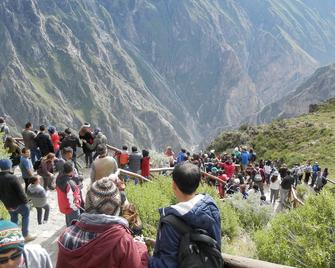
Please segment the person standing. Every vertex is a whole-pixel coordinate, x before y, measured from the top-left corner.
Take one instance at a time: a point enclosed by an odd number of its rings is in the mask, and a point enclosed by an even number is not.
[[[142,155],[138,150],[136,146],[134,146],[133,145],[131,154],[129,156],[129,170],[134,173],[141,174],[141,165]],[[138,180],[136,177],[135,182],[135,184],[138,184]]]
[[[27,191],[28,186],[30,181],[30,179],[33,175],[34,171],[33,169],[33,165],[30,159],[30,150],[26,148],[23,148],[21,151],[21,157],[19,166],[21,171],[22,177],[25,183],[25,190]]]
[[[37,212],[37,219],[39,226],[43,223],[47,223],[49,217],[50,207],[48,203],[47,202],[47,196],[46,191],[40,184],[40,177],[36,176],[33,176],[30,180],[30,185],[28,186],[27,193],[28,197],[30,198],[33,205],[36,208]],[[41,216],[43,216],[43,209],[44,211],[44,217]]]
[[[48,133],[49,133],[54,150],[55,155],[58,159],[60,156],[60,137],[55,127],[54,126],[50,126],[48,129]]]
[[[40,126],[40,131],[37,135],[35,139],[36,145],[39,147],[41,154],[42,157],[46,156],[49,152],[54,153],[54,148],[51,141],[50,136],[45,132],[46,130],[45,126],[43,125]]]
[[[321,169],[318,163],[319,162],[315,162],[313,166],[312,167],[312,181],[310,185],[312,187],[314,187],[314,185],[316,181],[318,174],[319,171],[321,171]]]
[[[118,166],[116,161],[113,157],[108,155],[108,151],[106,145],[102,144],[99,144],[97,148],[98,157],[96,158],[91,167],[91,171],[90,176],[92,184],[95,181],[100,179],[104,177],[107,177],[112,174],[116,173]]]
[[[278,206],[278,210],[280,211],[284,209],[285,205],[287,199],[292,186],[293,186],[294,182],[294,179],[292,175],[291,176],[291,171],[287,170],[286,174],[287,174],[282,180],[281,184],[280,193],[280,205]]]
[[[74,163],[76,169],[78,170],[77,161],[77,150],[78,146],[80,149],[81,145],[79,138],[73,134],[72,133],[70,128],[68,128],[64,130],[65,136],[60,145],[60,150],[62,150],[67,147],[73,148],[72,149],[72,160]]]
[[[54,179],[55,179],[54,172],[54,163],[56,158],[54,153],[49,153],[41,159],[41,163],[37,171],[38,175],[42,176],[43,180],[43,186],[45,190],[50,189],[48,190],[53,190],[55,189],[54,184],[55,184]]]
[[[28,201],[27,197],[23,190],[18,178],[13,174],[12,175],[11,170],[12,162],[8,159],[1,159],[0,162],[0,200],[8,211],[10,215],[10,218],[13,223],[18,224],[18,215],[21,215],[22,219],[22,234],[26,242],[33,241],[36,237],[29,235],[29,219],[30,211],[28,205],[27,206]]]
[[[97,146],[101,144],[103,145],[107,145],[107,138],[102,132],[100,128],[96,128],[94,131],[94,139],[92,144],[86,143],[85,142],[85,146],[89,148],[92,152],[97,150]],[[98,155],[98,154],[96,151],[93,157],[93,160],[95,160]]]
[[[94,140],[94,138],[91,132],[90,125],[89,123],[84,123],[84,125],[80,128],[79,133],[79,138],[82,140],[83,144],[83,151],[85,155],[86,168],[87,168],[91,167],[92,161],[93,163],[92,151],[89,147],[89,145],[92,145]]]
[[[36,135],[34,131],[33,130],[33,125],[29,122],[27,122],[24,129],[21,134],[22,134],[23,139],[25,147],[26,148],[30,150],[31,154],[31,160],[33,165],[36,163],[34,162],[41,158],[41,154],[37,146],[35,141]]]
[[[66,226],[70,226],[72,221],[78,219],[80,214],[80,203],[81,205],[80,189],[73,179],[73,164],[68,160],[63,167],[63,173],[58,176],[56,180],[56,187],[59,209],[61,213],[65,214]]]
[[[188,162],[175,166],[172,176],[172,188],[178,202],[177,204],[159,210],[161,219],[161,223],[159,227],[153,256],[149,260],[149,268],[172,267],[179,267],[178,258],[179,248],[182,236],[171,224],[165,222],[164,218],[172,215],[181,220],[193,229],[202,229],[206,231],[210,237],[216,241],[216,246],[220,251],[221,247],[221,229],[220,212],[212,197],[206,194],[195,194],[201,179],[200,168]]]
[[[274,205],[278,197],[281,183],[281,180],[280,175],[278,171],[275,171],[270,177],[270,203]]]
[[[146,178],[149,178],[150,174],[150,160],[149,151],[144,149],[143,151],[142,149],[142,157],[143,155],[141,162],[141,175]]]
[[[306,166],[305,164],[304,174],[305,172],[304,183],[307,184],[308,184],[309,180],[311,176],[312,170],[311,161],[307,161]]]

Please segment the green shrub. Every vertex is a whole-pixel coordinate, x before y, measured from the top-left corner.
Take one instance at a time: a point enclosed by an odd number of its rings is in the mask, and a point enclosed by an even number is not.
[[[312,195],[306,200],[305,205],[285,213],[278,214],[270,223],[270,227],[264,230],[259,230],[255,235],[255,240],[258,257],[263,260],[298,267],[311,267],[320,268],[335,267],[335,262],[334,258],[335,254],[335,198],[333,194],[328,191],[323,191],[318,195]]]
[[[171,178],[162,176],[156,180],[152,183],[144,183],[142,186],[138,185],[136,186],[132,183],[128,183],[126,191],[129,201],[135,204],[139,212],[143,225],[144,230],[143,231],[144,236],[155,238],[159,221],[160,216],[159,215],[158,208],[165,207],[169,205],[174,201],[174,197],[171,186]]]
[[[160,208],[168,206],[177,203],[172,189],[172,184],[171,177],[160,176],[159,178],[153,181],[153,183],[146,183],[141,186],[136,186],[132,183],[129,183],[126,190],[129,201],[135,204],[138,210],[143,223],[144,230],[143,231],[144,235],[155,239],[160,216],[158,210]],[[228,239],[232,239],[239,234],[240,230],[238,217],[231,205],[223,203],[217,196],[216,189],[205,184],[201,184],[198,189],[197,193],[207,193],[213,197],[220,211],[222,236]]]
[[[301,184],[299,184],[296,188],[297,197],[301,200],[303,201],[309,197],[307,196],[309,196],[315,192],[307,185],[303,183]]]
[[[235,194],[227,200],[227,203],[231,205],[235,210],[240,222],[242,227],[249,232],[260,229],[266,226],[268,222],[269,222],[273,215],[272,205],[260,205],[260,197],[257,195],[250,195],[247,200],[243,199],[241,194]]]

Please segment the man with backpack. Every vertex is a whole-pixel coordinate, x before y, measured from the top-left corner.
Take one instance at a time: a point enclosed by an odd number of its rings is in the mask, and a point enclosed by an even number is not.
[[[186,162],[175,167],[172,176],[173,178],[172,187],[178,203],[169,207],[160,209],[160,213],[161,217],[153,257],[150,258],[149,268],[166,267],[208,267],[223,267],[223,260],[220,252],[221,246],[221,236],[220,213],[212,197],[206,194],[195,194],[200,182],[201,176],[199,167],[190,163]]]

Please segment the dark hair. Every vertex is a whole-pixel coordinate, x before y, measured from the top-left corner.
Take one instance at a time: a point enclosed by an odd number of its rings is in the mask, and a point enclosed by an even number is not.
[[[29,150],[28,148],[24,147],[23,149],[22,147],[21,153],[24,154]]]
[[[173,180],[176,184],[180,191],[185,194],[192,194],[195,192],[199,185],[201,177],[201,175],[199,167],[193,164],[189,163],[186,162],[176,166],[175,167],[172,174]]]
[[[39,129],[41,130],[39,131],[45,131],[45,125],[40,125]]]
[[[129,148],[125,145],[123,145],[122,148],[122,150],[127,150]]]
[[[186,153],[186,149],[183,149],[182,147],[181,152]]]
[[[263,201],[266,201],[266,196],[262,195],[264,196],[262,196],[259,198]]]
[[[25,128],[29,128],[33,125],[32,124],[31,122],[27,122],[25,125]]]
[[[63,168],[64,174],[68,174],[73,171],[73,165],[71,161],[66,161],[64,164]]]
[[[145,149],[143,149],[142,152],[143,157],[148,157],[149,155],[149,151]]]
[[[132,152],[136,152],[137,151],[137,147],[136,146],[132,146]]]
[[[29,179],[29,183],[32,184],[36,183],[37,180],[38,182],[38,177],[37,176],[33,176]]]
[[[67,128],[63,131],[67,134],[71,134],[71,129],[69,128]]]

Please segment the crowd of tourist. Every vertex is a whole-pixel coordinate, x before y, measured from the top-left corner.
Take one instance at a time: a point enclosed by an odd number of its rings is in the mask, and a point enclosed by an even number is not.
[[[69,127],[60,133],[54,126],[40,126],[38,131],[34,130],[32,125],[29,121],[22,132],[22,145],[11,136],[3,118],[0,118],[1,133],[4,137],[4,145],[11,157],[0,160],[0,199],[10,215],[10,221],[0,220],[0,264],[13,265],[5,267],[53,267],[46,251],[40,247],[32,247],[24,245],[37,238],[29,233],[30,205],[36,208],[38,225],[47,223],[52,209],[48,201],[48,192],[53,191],[57,192],[58,209],[65,217],[66,228],[59,238],[58,242],[59,250],[56,267],[190,267],[190,263],[202,263],[208,267],[218,267],[222,266],[220,213],[212,197],[206,194],[196,194],[201,179],[216,188],[221,199],[233,194],[241,194],[247,201],[250,195],[259,195],[261,201],[265,201],[266,190],[270,192],[270,203],[275,204],[280,195],[279,209],[283,209],[291,187],[295,187],[300,183],[309,184],[316,191],[320,191],[327,181],[328,171],[326,167],[322,173],[317,161],[312,165],[310,161],[303,165],[298,164],[289,169],[282,161],[259,160],[255,151],[244,147],[236,147],[231,154],[226,153],[218,154],[213,150],[207,153],[192,154],[182,149],[176,155],[169,146],[164,153],[166,161],[163,166],[172,168],[172,188],[178,203],[159,210],[161,219],[154,248],[153,254],[149,256],[146,240],[141,234],[143,227],[136,207],[127,200],[126,190],[127,176],[120,176],[119,167],[146,178],[150,177],[150,160],[149,151],[145,149],[139,152],[137,146],[132,146],[130,152],[125,145],[112,156],[108,152],[107,138],[98,127],[91,131],[90,123],[84,123],[76,136]],[[90,187],[85,195],[83,189],[83,179],[78,161],[78,148],[82,148],[86,167],[90,172]],[[206,238],[201,243],[207,247],[197,247],[194,237]],[[18,167],[21,172],[22,180],[12,172]],[[18,229],[19,215],[21,219],[21,233]],[[142,182],[135,175],[135,184]],[[185,238],[187,233],[195,234],[191,237]],[[183,255],[179,253],[185,248]]]

